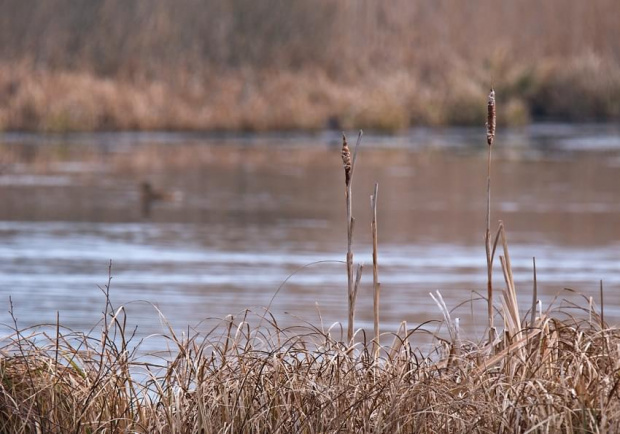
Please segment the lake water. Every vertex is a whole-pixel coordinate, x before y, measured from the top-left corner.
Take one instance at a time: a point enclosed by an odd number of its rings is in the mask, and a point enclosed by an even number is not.
[[[308,323],[326,327],[346,319],[346,239],[344,186],[338,133],[315,134],[213,135],[170,133],[120,133],[53,136],[7,133],[0,135],[0,319],[0,335],[10,333],[9,296],[20,327],[55,322],[58,311],[62,325],[83,332],[95,326],[105,305],[101,288],[108,280],[108,264],[112,261],[111,302],[127,307],[129,328],[137,326],[137,337],[166,332],[156,306],[177,331],[206,331],[228,314],[241,315],[246,308],[261,314],[266,306],[283,326]],[[381,313],[383,331],[395,331],[402,320],[413,326],[442,316],[428,293],[439,290],[472,339],[482,338],[487,306],[478,294],[486,294],[486,263],[484,245],[486,190],[486,146],[483,128],[453,128],[449,129],[416,129],[398,136],[365,135],[360,149],[354,181],[355,261],[366,264],[358,298],[357,325],[372,330],[372,281],[369,195],[378,181],[379,277],[382,284]],[[599,303],[599,279],[605,284],[605,318],[616,325],[620,319],[620,126],[611,125],[536,125],[520,129],[500,130],[496,140],[492,177],[493,227],[501,220],[505,223],[516,284],[523,313],[531,306],[532,257],[536,257],[540,298],[545,309],[556,296],[587,308],[587,300],[563,288],[570,288]],[[143,183],[164,192],[162,200],[141,201]],[[495,288],[504,287],[499,262],[495,269]],[[143,346],[155,350],[162,342],[150,337]]]

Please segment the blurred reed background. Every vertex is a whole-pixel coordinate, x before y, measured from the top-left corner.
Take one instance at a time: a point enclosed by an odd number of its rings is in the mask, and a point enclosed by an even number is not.
[[[243,130],[359,128],[395,131],[416,125],[483,124],[485,115],[484,99],[491,80],[501,98],[498,120],[502,124],[523,124],[535,120],[587,121],[620,120],[620,4],[615,0],[523,0],[518,2],[506,0],[394,0],[386,3],[367,0],[228,0],[205,2],[190,0],[165,1],[101,0],[84,2],[76,0],[19,1],[5,0],[0,1],[0,129],[45,131],[100,130]]]

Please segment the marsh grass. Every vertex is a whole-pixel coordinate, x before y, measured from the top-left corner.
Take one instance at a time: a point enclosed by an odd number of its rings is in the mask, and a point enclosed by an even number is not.
[[[332,75],[323,69],[309,67],[301,70],[271,69],[245,71],[227,70],[192,75],[190,79],[176,79],[187,74],[180,71],[167,78],[156,79],[145,76],[102,77],[85,70],[36,70],[26,62],[0,63],[0,130],[54,132],[128,130],[217,131],[320,130],[331,127],[392,133],[423,125],[480,125],[486,119],[486,110],[479,102],[487,93],[488,70],[472,65],[444,65],[433,67],[432,82],[420,71],[403,67],[386,71],[369,71],[351,78]],[[497,113],[502,125],[523,125],[533,120],[596,121],[617,121],[620,117],[620,63],[592,55],[583,55],[568,59],[547,59],[541,62],[525,60],[522,64],[505,66],[495,82],[496,90],[504,96]]]
[[[598,313],[574,305],[537,315],[534,324],[524,322],[516,334],[504,333],[494,355],[487,344],[436,336],[433,346],[416,348],[416,338],[425,330],[407,330],[406,324],[396,333],[384,333],[378,357],[373,355],[373,345],[360,330],[356,345],[343,344],[344,332],[340,327],[325,329],[308,325],[282,329],[270,315],[247,312],[239,317],[229,317],[210,334],[179,337],[170,328],[165,336],[173,349],[164,356],[138,357],[139,343],[132,342],[122,307],[114,309],[108,299],[106,317],[101,324],[102,331],[84,335],[60,328],[55,335],[36,329],[20,330],[2,339],[0,366],[0,432],[188,432],[466,432],[613,432],[620,429],[620,333],[602,322]]]
[[[579,0],[525,0],[516,5],[479,1],[394,0],[389,3],[352,0],[262,0],[227,0],[215,3],[199,3],[189,0],[142,5],[111,0],[88,3],[75,0],[49,0],[45,2],[0,2],[0,129],[48,131],[99,130],[213,130],[320,129],[337,120],[338,128],[395,131],[418,125],[482,124],[486,112],[478,100],[486,94],[489,76],[494,78],[497,91],[503,95],[501,119],[505,123],[517,124],[542,119],[617,121],[620,117],[620,29],[615,18],[620,11],[616,0],[590,0],[588,8]]]

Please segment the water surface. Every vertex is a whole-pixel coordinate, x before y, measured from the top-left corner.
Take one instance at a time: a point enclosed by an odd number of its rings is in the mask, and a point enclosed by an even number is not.
[[[55,322],[58,311],[63,325],[85,332],[96,324],[104,307],[103,290],[112,260],[111,294],[114,305],[126,304],[130,325],[138,325],[138,337],[165,332],[156,307],[177,330],[207,330],[217,319],[249,309],[260,313],[267,305],[283,326],[308,322],[327,327],[346,318],[346,282],[344,261],[346,242],[343,175],[337,134],[227,135],[135,133],[47,136],[7,133],[0,137],[0,323],[11,325],[9,296],[20,326]],[[454,311],[472,338],[482,337],[486,307],[478,295],[487,293],[484,244],[486,179],[486,146],[482,129],[456,128],[439,130],[417,129],[395,137],[367,135],[360,150],[354,188],[355,260],[366,264],[357,309],[358,326],[372,328],[372,282],[369,196],[375,182],[379,183],[379,255],[383,330],[395,330],[402,320],[413,326],[442,316],[428,293],[439,290],[450,308],[469,302]],[[599,279],[605,283],[605,317],[616,324],[620,318],[620,136],[615,125],[540,125],[498,133],[492,174],[493,226],[501,219],[506,226],[513,269],[523,312],[531,305],[532,257],[536,257],[540,297],[545,308],[557,295],[587,308],[587,300],[563,289],[570,288],[599,303]],[[141,201],[141,185],[145,182],[164,193],[164,200]],[[503,288],[501,270],[497,266],[495,287]],[[152,339],[144,347],[154,349],[160,344]]]

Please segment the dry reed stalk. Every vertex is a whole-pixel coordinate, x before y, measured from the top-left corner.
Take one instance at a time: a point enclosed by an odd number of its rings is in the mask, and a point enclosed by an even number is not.
[[[487,131],[488,156],[487,163],[487,205],[486,222],[485,245],[487,261],[487,288],[488,310],[489,343],[492,345],[495,339],[495,331],[493,317],[493,297],[492,274],[492,266],[493,260],[491,250],[491,233],[490,229],[491,215],[491,153],[495,135],[496,125],[496,116],[495,93],[492,88],[488,96],[487,113],[487,121],[486,125]]]
[[[352,343],[354,332],[355,303],[357,295],[357,290],[359,286],[359,279],[361,279],[361,266],[358,270],[358,276],[354,281],[353,266],[353,258],[352,243],[354,226],[355,220],[352,215],[352,182],[358,148],[364,133],[360,130],[356,144],[352,155],[347,143],[346,137],[344,133],[342,134],[343,142],[341,154],[342,158],[345,177],[345,195],[347,219],[347,252],[346,259],[348,290],[348,316],[347,339],[349,343]]]
[[[401,322],[397,330],[394,334],[394,338],[392,344],[389,348],[386,348],[388,360],[394,360],[401,354],[408,351],[409,345],[409,333],[407,323],[407,321],[401,321]]]
[[[499,257],[507,289],[503,291],[503,316],[506,327],[505,328],[509,335],[510,340],[522,332],[520,315],[518,307],[518,303],[516,291],[509,253],[507,239],[503,222],[499,222],[499,231],[502,241],[502,246],[504,255]]]
[[[437,290],[434,296],[432,293],[428,293],[441,311],[450,336],[450,346],[447,360],[445,365],[448,369],[450,367],[454,358],[460,356],[460,330],[459,319],[457,318],[453,320],[445,302],[439,290]]]
[[[354,222],[352,215],[352,193],[351,184],[352,162],[351,153],[347,144],[346,137],[343,132],[342,158],[345,176],[345,193],[347,220],[347,249],[346,260],[347,276],[348,314],[347,341],[350,343],[353,337],[354,317],[354,310],[352,304],[352,296],[354,291],[353,268],[353,262],[352,241]]]
[[[377,205],[378,183],[375,183],[374,191],[371,197],[371,205],[372,215],[371,228],[373,248],[372,259],[373,257],[373,302],[374,324],[374,353],[376,359],[379,355],[380,345],[379,314],[380,292],[380,285],[378,277],[378,245],[377,222]]]
[[[600,323],[601,329],[603,329],[607,326],[605,326],[604,317],[604,295],[603,284],[603,280],[600,280],[600,301],[601,305],[600,312]]]
[[[529,327],[533,329],[534,325],[536,316],[537,292],[537,277],[535,257],[533,257],[533,284],[532,303],[530,315],[530,323]]]

